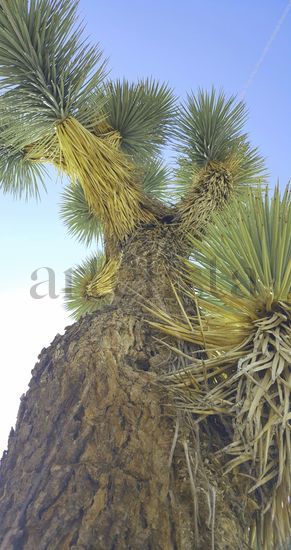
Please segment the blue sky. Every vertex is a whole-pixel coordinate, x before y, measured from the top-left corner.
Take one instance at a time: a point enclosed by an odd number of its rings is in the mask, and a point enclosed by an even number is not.
[[[266,156],[272,185],[279,177],[282,188],[291,176],[291,140],[289,131],[291,116],[291,75],[290,66],[291,40],[291,8],[279,27],[280,18],[289,5],[285,0],[246,0],[242,2],[231,0],[183,0],[177,1],[129,0],[108,0],[104,2],[89,0],[80,0],[79,12],[86,25],[86,33],[93,43],[99,42],[109,62],[112,77],[125,77],[130,80],[150,76],[169,83],[182,99],[188,91],[214,86],[223,89],[228,94],[243,94],[249,109],[248,129],[253,143],[259,146],[262,154]],[[40,204],[14,201],[11,197],[0,194],[1,274],[0,296],[2,312],[0,324],[1,337],[0,436],[0,452],[5,447],[9,427],[14,423],[21,393],[25,392],[33,365],[41,348],[48,345],[58,331],[62,331],[68,320],[63,310],[61,298],[34,300],[30,297],[31,273],[42,266],[50,266],[56,273],[56,293],[64,286],[64,271],[86,256],[86,249],[68,237],[58,215],[58,204],[62,183],[55,183],[56,174],[51,170],[52,178]],[[44,270],[39,272],[39,281],[46,279]],[[45,283],[42,288],[46,292]]]

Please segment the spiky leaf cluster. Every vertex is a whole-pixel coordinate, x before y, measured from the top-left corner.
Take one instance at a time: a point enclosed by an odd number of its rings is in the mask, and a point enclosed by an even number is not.
[[[102,235],[102,227],[96,215],[92,211],[86,199],[83,188],[78,181],[72,184],[68,184],[62,193],[61,201],[60,214],[70,234],[78,240],[88,246],[94,241],[98,243]]]
[[[170,178],[170,170],[164,165],[162,161],[157,158],[152,158],[142,163],[138,169],[140,173],[140,181],[144,191],[147,195],[162,200],[166,200],[169,196],[168,186]]]
[[[234,203],[221,215],[217,215],[210,226],[203,241],[192,239],[192,244],[195,251],[194,258],[196,265],[190,267],[196,287],[207,293],[209,302],[213,302],[212,298],[220,299],[222,311],[227,306],[247,315],[252,319],[258,318],[275,308],[278,303],[291,301],[291,214],[290,187],[286,188],[283,198],[280,200],[280,192],[277,186],[270,202],[268,194],[249,193],[247,203]]]
[[[178,138],[180,144],[179,148],[182,154],[179,160],[179,168],[177,174],[177,182],[180,188],[180,193],[194,186],[199,186],[199,172],[212,163],[219,163],[223,166],[227,167],[231,165],[232,169],[231,173],[236,187],[239,191],[240,186],[253,185],[264,181],[266,176],[264,161],[257,149],[250,145],[247,135],[243,130],[247,115],[245,104],[241,101],[237,103],[235,97],[226,98],[222,92],[217,94],[214,89],[209,93],[200,89],[197,95],[192,94],[188,96],[186,104],[182,107],[179,121]]]
[[[233,202],[223,214],[216,215],[202,240],[198,238],[189,238],[193,251],[191,260],[186,262],[185,277],[195,291],[193,298],[194,302],[198,299],[204,313],[204,332],[197,323],[194,328],[180,321],[164,317],[163,321],[170,333],[176,336],[182,333],[184,339],[205,344],[209,349],[230,350],[244,341],[255,330],[253,322],[269,314],[282,304],[290,306],[291,296],[291,212],[290,189],[288,186],[281,201],[279,188],[276,188],[272,200],[269,200],[268,193],[262,194],[250,192],[246,203]]]
[[[195,165],[204,166],[211,161],[222,161],[226,159],[242,134],[242,130],[246,120],[246,111],[243,102],[235,103],[235,98],[231,96],[228,100],[223,93],[216,94],[213,88],[210,94],[199,89],[197,96],[192,94],[188,96],[188,102],[182,109],[181,115],[179,136],[181,141],[181,151],[188,155]]]
[[[156,81],[148,79],[144,81],[140,81],[135,84],[130,84],[127,80],[108,83],[105,89],[105,95],[107,99],[105,111],[106,111],[108,122],[112,128],[120,133],[121,139],[121,147],[123,151],[133,156],[150,155],[157,153],[160,149],[161,145],[165,144],[172,132],[173,125],[176,109],[172,90],[166,84],[160,84]]]
[[[32,162],[26,158],[24,152],[2,144],[0,139],[0,188],[2,192],[11,194],[15,197],[24,197],[27,199],[31,197],[39,198],[40,194],[39,187],[42,186],[45,191],[44,177],[46,173],[44,167]]]
[[[100,94],[95,92],[103,77],[104,66],[101,62],[101,54],[98,48],[88,46],[81,38],[81,29],[75,25],[78,1],[72,0],[1,0],[0,23],[0,66],[1,88],[5,95],[1,97],[1,103],[6,107],[6,117],[9,123],[8,140],[15,142],[21,147],[40,138],[50,130],[55,122],[63,119],[70,115],[75,117],[86,126],[92,122],[92,110],[95,118],[103,105]]]

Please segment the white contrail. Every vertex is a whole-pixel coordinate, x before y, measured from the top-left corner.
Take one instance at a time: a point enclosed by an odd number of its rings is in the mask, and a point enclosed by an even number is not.
[[[264,60],[277,35],[281,28],[288,14],[291,7],[291,0],[289,0],[283,11],[283,12],[270,37],[265,47],[264,48],[260,57],[249,77],[242,92],[241,91],[240,97],[243,99],[252,83]]]

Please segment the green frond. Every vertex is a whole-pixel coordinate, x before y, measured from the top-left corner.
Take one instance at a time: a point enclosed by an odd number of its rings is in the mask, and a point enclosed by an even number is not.
[[[196,165],[203,167],[210,161],[224,161],[230,156],[230,152],[237,146],[237,141],[243,136],[242,131],[247,115],[244,103],[240,102],[236,103],[235,97],[226,98],[221,91],[218,95],[213,87],[210,93],[200,90],[198,91],[197,98],[194,94],[188,95],[187,104],[181,109],[180,121],[178,133],[178,137],[180,141],[180,150],[184,154]]]
[[[264,160],[259,153],[257,149],[251,146],[248,140],[247,134],[243,133],[243,127],[246,117],[245,105],[241,102],[236,103],[234,96],[226,99],[223,93],[217,94],[213,88],[210,94],[200,90],[197,97],[193,96],[188,96],[188,105],[184,106],[180,120],[180,128],[178,135],[182,155],[178,160],[178,168],[176,172],[176,196],[180,199],[177,205],[180,224],[180,231],[185,234],[189,232],[196,235],[204,232],[213,215],[221,210],[236,197],[245,200],[248,189],[252,188],[256,189],[264,186],[267,176]]]
[[[72,317],[78,319],[88,313],[92,313],[107,304],[111,303],[112,293],[115,285],[117,272],[119,264],[119,259],[114,259],[106,262],[103,252],[90,257],[72,271],[71,278],[66,288],[64,297],[66,309],[70,312]]]
[[[12,194],[15,198],[20,198],[24,197],[26,199],[33,197],[38,199],[40,194],[39,190],[40,186],[45,190],[44,178],[46,174],[44,167],[28,160],[23,152],[11,147],[6,147],[0,142],[0,188],[2,192]]]
[[[80,183],[77,181],[74,183],[68,184],[62,193],[61,200],[60,215],[70,234],[78,240],[88,246],[94,241],[99,242],[103,233],[100,221],[94,213],[86,200],[84,191]]]
[[[245,196],[245,191],[251,188],[264,188],[268,177],[268,175],[265,163],[265,159],[261,156],[257,147],[253,147],[246,139],[242,139],[237,145],[232,154],[237,163],[235,168],[232,173],[232,175],[234,182],[235,194],[238,196]]]
[[[159,83],[153,80],[140,81],[136,84],[129,84],[126,80],[122,81],[118,81],[108,83],[105,89],[105,94],[107,101],[105,110],[107,115],[107,121],[113,129],[118,131],[121,137],[121,147],[123,151],[133,156],[150,155],[157,153],[160,149],[161,145],[165,144],[171,133],[176,112],[174,96],[172,92],[167,85]]]
[[[1,100],[7,111],[7,121],[10,122],[7,138],[21,147],[37,140],[48,132],[57,121],[73,116],[86,127],[94,122],[104,104],[100,94],[96,92],[104,76],[104,65],[101,61],[101,53],[98,49],[88,46],[82,37],[82,28],[76,25],[76,13],[78,1],[72,0],[1,0],[0,23],[0,87],[5,96]]]
[[[291,188],[287,187],[281,200],[279,188],[276,187],[273,197],[269,199],[268,193],[260,193],[250,192],[247,204],[235,202],[224,211],[223,215],[215,216],[203,240],[192,239],[191,243],[195,252],[193,256],[197,265],[190,267],[196,287],[204,291],[209,296],[204,300],[212,302],[212,297],[220,300],[222,309],[227,305],[236,308],[240,311],[245,310],[251,318],[258,318],[275,308],[277,304],[284,302],[289,303],[291,299]]]
[[[271,200],[267,193],[249,192],[248,202],[233,202],[221,215],[217,213],[203,238],[190,238],[190,245],[193,251],[191,260],[186,262],[185,279],[195,291],[192,295],[193,305],[198,300],[204,314],[204,333],[196,322],[190,330],[188,324],[175,319],[164,320],[164,330],[177,337],[179,333],[183,335],[183,339],[202,345],[206,344],[207,349],[221,351],[229,351],[246,340],[255,331],[254,322],[271,314],[282,306],[291,308],[291,194],[288,186],[281,200],[278,186]]]
[[[162,200],[166,200],[169,196],[168,186],[170,178],[170,171],[163,163],[160,159],[156,158],[150,158],[145,161],[138,167],[137,172],[140,173],[139,179],[142,187],[146,195]]]

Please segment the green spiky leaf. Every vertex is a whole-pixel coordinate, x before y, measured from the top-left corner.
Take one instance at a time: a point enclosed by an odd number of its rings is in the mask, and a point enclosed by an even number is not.
[[[191,267],[196,287],[207,293],[209,299],[212,303],[212,297],[220,299],[222,309],[229,304],[234,307],[238,304],[238,310],[251,308],[248,314],[257,316],[260,311],[262,315],[280,302],[290,302],[291,298],[291,200],[290,188],[288,186],[281,200],[278,186],[270,202],[268,193],[260,194],[251,192],[247,203],[233,203],[223,214],[215,216],[203,240],[193,239],[192,245],[195,252],[193,257],[197,265]]]
[[[210,161],[224,161],[229,155],[230,151],[241,135],[244,124],[246,120],[246,111],[243,102],[235,103],[235,98],[231,96],[228,100],[223,93],[216,94],[213,88],[210,93],[200,90],[198,91],[197,98],[194,94],[188,95],[188,101],[181,111],[179,136],[181,141],[181,150],[197,165],[204,166]]]
[[[188,298],[192,298],[193,308],[197,310],[197,302],[201,306],[203,314],[202,326],[199,319],[192,325],[192,320],[184,321],[161,311],[156,311],[156,315],[163,322],[158,325],[165,332],[184,340],[200,344],[217,352],[226,351],[231,352],[235,347],[240,345],[252,335],[255,329],[254,323],[283,309],[290,312],[291,308],[291,192],[288,186],[281,200],[278,187],[270,201],[267,193],[250,192],[248,203],[234,202],[221,214],[215,216],[203,238],[190,238],[193,253],[191,259],[186,262],[185,279],[190,290],[186,291]]]
[[[101,62],[101,54],[99,50],[88,46],[81,37],[82,29],[75,25],[78,2],[73,0],[6,0],[1,0],[0,23],[0,85],[2,92],[6,92],[0,101],[5,105],[8,124],[6,141],[16,143],[21,147],[39,139],[50,130],[55,122],[63,119],[70,115],[75,117],[86,127],[98,113],[103,106],[103,101],[96,90],[103,78],[104,66]]]
[[[61,199],[62,199],[60,211],[61,217],[68,229],[69,233],[79,241],[88,246],[94,241],[100,241],[102,234],[102,227],[98,219],[91,209],[87,201],[82,187],[79,182],[77,182],[68,185],[63,191]]]
[[[181,111],[178,135],[182,156],[179,160],[179,168],[177,174],[178,192],[184,193],[192,186],[199,173],[212,162],[228,165],[232,162],[234,185],[239,189],[246,186],[256,185],[265,181],[266,173],[264,161],[257,149],[252,147],[249,142],[246,134],[243,130],[247,115],[245,106],[243,102],[236,102],[235,97],[226,98],[222,92],[217,94],[213,88],[210,93],[199,90],[197,97],[192,94],[188,96],[188,100]]]
[[[148,158],[145,162],[141,162],[137,169],[138,173],[138,178],[143,189],[146,195],[156,198],[160,200],[165,200],[169,198],[169,193],[168,188],[170,177],[170,171],[159,158]]]
[[[161,145],[165,144],[171,132],[171,128],[175,115],[174,95],[167,85],[159,83],[153,80],[149,80],[141,81],[136,84],[129,84],[126,80],[109,83],[106,87],[105,94],[107,98],[106,111],[109,123],[111,127],[119,132],[121,136],[121,148],[127,153],[134,156],[138,155],[155,153],[159,150]]]
[[[40,186],[45,190],[44,178],[46,174],[44,167],[32,162],[25,158],[23,152],[11,147],[5,147],[0,141],[0,188],[2,192],[12,194],[15,198],[20,198],[24,197],[26,199],[33,197],[38,199],[40,194],[39,190]]]

